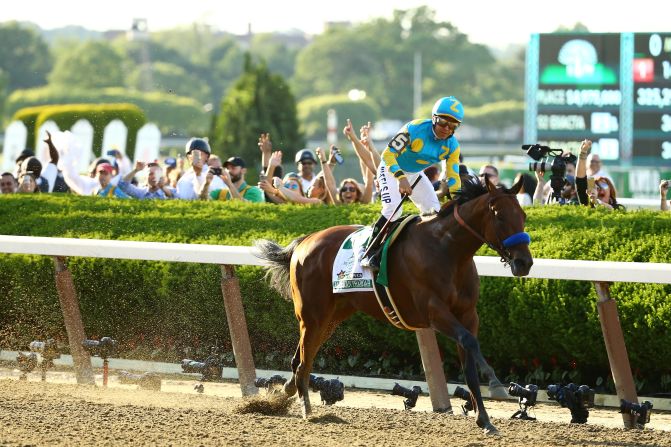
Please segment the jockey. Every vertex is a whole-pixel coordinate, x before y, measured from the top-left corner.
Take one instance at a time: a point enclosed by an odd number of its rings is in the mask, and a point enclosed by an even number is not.
[[[438,162],[442,162],[442,168],[450,193],[456,192],[461,186],[459,174],[459,160],[460,150],[459,143],[454,136],[456,129],[460,126],[464,116],[463,104],[452,95],[438,100],[432,108],[432,119],[419,119],[407,123],[391,141],[383,152],[377,175],[379,191],[382,203],[382,214],[374,225],[370,241],[372,242],[388,220],[394,221],[400,217],[401,209],[392,215],[401,201],[402,195],[407,194],[422,214],[436,211],[441,207],[431,182],[422,171],[427,167]],[[362,265],[368,265],[376,271],[379,267],[379,246],[381,241],[376,241],[375,245],[368,248],[368,259],[362,260]],[[418,179],[416,186],[411,186]]]

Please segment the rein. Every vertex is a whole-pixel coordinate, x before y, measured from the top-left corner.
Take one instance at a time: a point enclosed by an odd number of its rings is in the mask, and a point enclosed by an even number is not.
[[[512,260],[512,256],[507,248],[516,245],[526,243],[530,243],[530,237],[528,233],[524,232],[519,232],[512,235],[501,241],[497,234],[498,245],[494,245],[488,241],[463,220],[458,211],[459,204],[455,202],[453,209],[453,214],[458,223],[491,249],[497,252],[501,258],[500,260],[508,266]],[[491,213],[491,205],[489,208]]]

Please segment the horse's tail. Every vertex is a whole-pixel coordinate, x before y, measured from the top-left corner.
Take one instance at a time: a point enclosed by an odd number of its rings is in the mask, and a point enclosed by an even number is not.
[[[287,247],[283,247],[273,241],[264,239],[258,240],[253,243],[256,249],[255,256],[268,262],[266,277],[269,279],[271,287],[278,291],[286,300],[291,300],[291,292],[289,272],[291,258],[294,251],[297,246],[306,236],[302,236],[292,241]]]

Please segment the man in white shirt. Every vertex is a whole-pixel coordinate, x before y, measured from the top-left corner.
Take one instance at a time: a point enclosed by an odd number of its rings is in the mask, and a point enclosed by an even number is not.
[[[192,200],[198,199],[203,188],[206,187],[206,178],[208,170],[207,162],[211,153],[210,145],[205,139],[199,138],[191,138],[186,145],[186,155],[191,165],[191,169],[185,172],[177,183],[175,198],[179,199]],[[219,177],[214,177],[212,181],[209,185],[208,193],[213,190],[226,188],[223,182]]]

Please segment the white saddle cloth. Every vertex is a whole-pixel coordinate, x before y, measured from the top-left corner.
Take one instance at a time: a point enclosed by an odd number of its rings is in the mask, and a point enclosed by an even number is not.
[[[360,259],[364,252],[367,244],[366,244],[372,233],[372,227],[363,227],[347,237],[343,242],[337,254],[333,266],[332,277],[333,293],[342,293],[364,291],[373,291],[371,269],[362,267]]]

